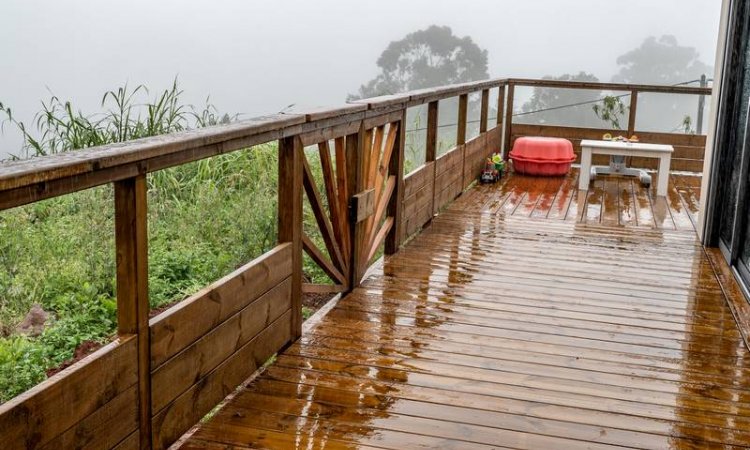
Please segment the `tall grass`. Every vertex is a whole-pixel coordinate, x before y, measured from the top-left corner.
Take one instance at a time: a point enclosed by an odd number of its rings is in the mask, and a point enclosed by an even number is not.
[[[0,403],[7,400],[45,379],[47,370],[72,357],[76,348],[84,341],[107,342],[114,334],[116,323],[113,187],[104,186],[0,212]],[[173,304],[275,246],[277,238],[277,148],[275,142],[152,173],[148,175],[149,293],[152,308]],[[197,109],[183,102],[177,81],[151,98],[145,86],[122,87],[102,95],[102,112],[88,115],[54,96],[43,104],[31,127],[16,119],[9,107],[0,103],[0,112],[5,113],[5,124],[15,125],[24,137],[23,147],[15,159],[41,156],[227,122],[236,118],[218,112],[207,99],[205,106]],[[15,328],[35,303],[50,313],[50,320],[41,335],[33,337],[17,333]],[[309,260],[305,268],[307,278],[319,281],[326,277]],[[306,229],[314,223],[312,217],[306,217]]]
[[[0,102],[0,112],[5,115],[4,124],[13,124],[23,136],[23,146],[20,154],[13,155],[11,159],[21,159],[52,154],[180,131],[191,128],[208,126],[231,121],[237,116],[219,115],[207,98],[206,105],[199,109],[182,101],[183,92],[175,78],[171,87],[162,91],[152,99],[148,100],[149,90],[143,84],[130,89],[127,84],[117,89],[106,92],[100,101],[103,112],[87,115],[75,108],[71,100],[64,101],[54,95],[41,103],[41,109],[34,117],[35,133],[23,122],[18,120],[9,106]]]

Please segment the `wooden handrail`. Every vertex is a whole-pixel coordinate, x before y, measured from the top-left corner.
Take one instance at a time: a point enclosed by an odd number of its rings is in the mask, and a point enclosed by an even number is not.
[[[631,91],[673,94],[702,95],[711,95],[711,88],[707,88],[684,86],[637,84],[594,82],[568,81],[538,79],[510,78],[507,81],[518,86],[528,86],[552,88],[585,89],[619,91]]]
[[[229,124],[159,136],[4,164],[0,168],[0,210],[128,178],[140,174],[152,172],[259,144],[317,130],[339,124],[354,122],[368,116],[390,110],[394,111],[443,99],[510,85],[578,89],[599,89],[676,94],[710,95],[710,88],[548,80],[512,78],[486,80],[414,91],[354,101],[349,104],[297,113],[262,116]],[[58,180],[68,180],[55,184],[48,184]]]

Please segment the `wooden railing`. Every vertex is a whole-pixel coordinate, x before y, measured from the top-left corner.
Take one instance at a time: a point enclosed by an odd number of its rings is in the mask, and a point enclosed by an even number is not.
[[[510,116],[513,106],[513,100],[516,87],[532,87],[562,89],[592,90],[628,93],[623,97],[628,97],[628,115],[627,128],[622,130],[594,128],[519,124],[506,120],[504,138],[504,147],[509,150],[516,138],[524,136],[546,136],[567,138],[572,141],[580,163],[580,141],[584,139],[601,139],[603,133],[608,132],[614,135],[622,134],[629,136],[636,134],[644,142],[672,145],[676,148],[672,158],[671,169],[679,171],[702,172],[706,140],[706,135],[675,133],[640,131],[636,128],[639,94],[647,93],[698,96],[711,95],[711,88],[679,86],[642,85],[610,83],[576,82],[549,80],[523,79],[508,79],[507,88],[509,101],[506,105],[506,116]],[[634,158],[631,162],[632,166],[653,169],[657,168],[658,160],[643,158]],[[608,157],[604,155],[595,155],[593,164],[606,164]]]
[[[512,124],[514,87],[522,85],[633,91],[630,126],[634,124],[637,92],[710,94],[706,89],[502,79],[469,83],[359,101],[344,106],[293,114],[278,114],[225,125],[8,164],[0,168],[0,209],[6,209],[110,183],[114,185],[117,270],[118,339],[0,407],[0,448],[16,449],[97,448],[166,448],[203,417],[276,352],[297,339],[301,333],[301,297],[304,290],[347,292],[357,286],[381,246],[387,256],[396,252],[407,237],[421,230],[443,206],[459,196],[476,178],[487,156],[522,134],[557,135],[579,139],[603,131]],[[148,298],[147,173],[272,141],[278,141],[278,246],[150,320]],[[417,169],[403,176],[407,108],[427,104],[426,162]],[[439,100],[458,96],[456,147],[437,157]],[[334,286],[302,285],[303,251],[334,281]],[[479,136],[466,141],[468,95],[481,93],[481,123]],[[302,229],[303,204],[308,201],[324,243],[321,249]],[[642,136],[644,140],[680,142],[698,149],[702,141],[696,136],[654,134]],[[304,147],[318,146],[323,184],[316,183]],[[497,118],[493,127],[488,127],[490,89],[498,89]]]

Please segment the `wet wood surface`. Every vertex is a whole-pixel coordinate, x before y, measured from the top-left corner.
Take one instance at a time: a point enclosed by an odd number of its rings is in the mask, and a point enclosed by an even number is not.
[[[695,237],[694,224],[701,178],[673,174],[668,197],[659,198],[630,179],[602,178],[587,192],[578,193],[575,172],[568,177],[544,179],[514,176],[497,185],[477,187],[464,193],[413,240],[328,313],[184,442],[184,449],[265,448],[503,449],[614,448],[677,449],[738,448],[750,446],[750,353],[745,346],[711,264]]]
[[[566,177],[543,178],[514,175],[505,180],[499,185],[479,186],[463,195],[471,196],[472,201],[452,207],[458,211],[486,212],[539,219],[543,218],[612,226],[694,231],[699,207],[701,177],[695,174],[675,172],[671,174],[667,197],[658,197],[655,193],[656,178],[652,184],[652,189],[644,188],[637,179],[629,177],[601,177],[591,183],[589,191],[577,191],[578,172],[575,168]]]

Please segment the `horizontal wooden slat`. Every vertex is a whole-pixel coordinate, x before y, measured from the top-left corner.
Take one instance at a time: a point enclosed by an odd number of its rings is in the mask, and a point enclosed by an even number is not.
[[[430,204],[427,204],[419,209],[404,221],[402,228],[404,231],[404,237],[408,237],[422,229],[422,226],[428,222],[433,216]]]
[[[621,135],[625,136],[628,132],[624,130],[597,128],[575,127],[563,126],[513,123],[513,134],[521,136],[536,136],[563,137],[569,139],[600,139],[605,133],[609,133],[615,136]],[[706,142],[706,136],[676,133],[643,132],[636,130],[635,133],[642,142],[657,143],[668,145],[692,147],[704,147]]]
[[[355,133],[359,130],[361,121],[364,116],[363,112],[358,120],[349,122],[332,127],[319,129],[300,135],[303,145],[306,146],[317,144],[321,142],[332,140],[336,138],[343,137]]]
[[[419,90],[402,93],[387,95],[360,100],[353,101],[353,103],[360,104],[367,104],[369,109],[381,109],[394,106],[405,107],[414,106],[445,98],[471,93],[494,87],[505,86],[506,80],[502,79],[490,79],[446,86],[426,88]]]
[[[695,147],[689,146],[673,145],[674,149],[673,158],[677,158],[697,160],[704,160],[706,150],[705,146]]]
[[[427,185],[404,201],[402,215],[407,220],[418,210],[425,206],[428,206],[432,200],[433,189],[433,185]]]
[[[437,158],[435,162],[436,166],[435,172],[438,177],[448,170],[455,168],[455,166],[460,166],[463,154],[463,150],[461,146],[452,149]]]
[[[462,168],[461,164],[457,164],[450,169],[437,176],[435,183],[435,191],[439,193],[445,189],[450,187],[457,182],[460,184],[462,177]]]
[[[364,128],[368,130],[381,126],[395,122],[399,122],[402,118],[402,110],[400,106],[392,111],[387,111],[383,112],[379,111],[368,112],[363,123]]]
[[[124,392],[72,427],[42,447],[43,450],[76,449],[84,450],[107,449],[114,448],[127,436],[137,430],[138,424],[138,394],[137,385],[133,385]]]
[[[165,449],[202,418],[242,382],[246,379],[286,343],[291,339],[291,311],[289,310],[226,360],[180,396],[153,418],[153,449],[158,450]]]
[[[237,313],[204,335],[197,341],[152,372],[152,410],[155,415],[172,401],[224,361],[286,311],[291,308],[291,278],[287,279],[264,294]]]
[[[642,142],[658,142],[676,146],[705,147],[707,136],[705,135],[686,134],[678,133],[665,133],[638,131],[637,129],[635,133]]]
[[[265,254],[150,320],[151,336],[151,367],[153,371],[170,358],[204,335],[210,330],[237,312],[291,275],[292,267],[291,244],[282,244]]]
[[[487,131],[487,145],[488,153],[493,153],[501,151],[502,139],[502,129],[499,125]]]
[[[36,449],[48,443],[79,423],[134,385],[137,380],[136,351],[136,339],[132,336],[118,339],[26,392],[0,406],[0,449]],[[88,429],[92,429],[97,424],[89,424]],[[107,434],[108,429],[98,430]]]
[[[701,172],[703,171],[703,159],[698,160],[692,159],[672,158],[670,165],[670,171]],[[631,167],[654,169],[658,168],[658,160],[651,158],[632,158],[630,164]]]
[[[325,284],[303,283],[302,288],[302,292],[305,293],[324,294],[337,293],[346,292],[346,287],[342,285]]]
[[[463,177],[464,183],[462,188],[466,188],[477,179],[485,165],[486,159],[490,155],[492,150],[488,145],[488,137],[486,132],[466,143],[465,148],[465,161],[463,165]]]
[[[672,160],[679,159],[702,161],[704,158],[705,148],[701,147],[693,147],[675,146],[672,156]],[[578,158],[576,162],[580,162],[580,144],[581,140],[570,139],[574,146],[574,152]],[[601,160],[606,161],[610,157],[606,155],[592,155],[596,157],[602,157]]]
[[[349,115],[352,113],[362,112],[367,109],[367,105],[349,104],[342,105],[327,107],[318,107],[310,109],[304,111],[304,113],[308,122],[344,115]]]
[[[113,450],[138,450],[140,447],[140,435],[138,430],[130,435],[118,444]]]
[[[435,169],[436,162],[429,162],[424,165],[407,176],[404,181],[404,188],[405,194],[402,202],[401,233],[402,241],[416,232],[432,217],[431,207],[433,196]]]
[[[434,178],[434,168],[435,162],[429,162],[412,172],[404,178],[404,198],[406,199],[422,188],[427,184],[431,184]]]

